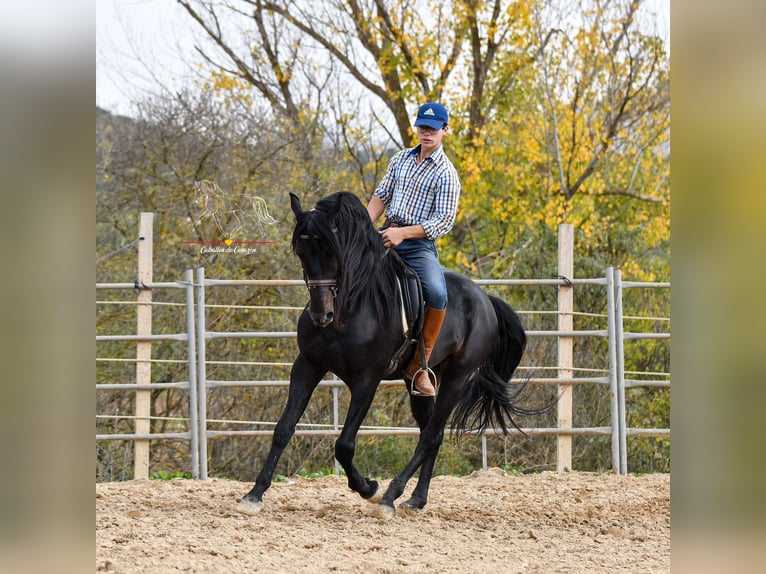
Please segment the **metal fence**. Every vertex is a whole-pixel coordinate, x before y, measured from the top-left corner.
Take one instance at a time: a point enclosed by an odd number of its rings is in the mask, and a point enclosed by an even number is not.
[[[126,335],[96,335],[96,342],[133,341],[137,344],[136,383],[96,383],[97,392],[136,392],[136,433],[96,434],[97,441],[118,440],[134,440],[136,447],[135,478],[148,477],[150,441],[173,440],[189,441],[191,450],[191,473],[194,479],[207,479],[209,441],[225,436],[272,436],[272,430],[212,430],[208,428],[207,416],[208,408],[207,391],[212,388],[282,386],[290,384],[287,380],[250,381],[208,379],[206,343],[214,339],[253,338],[295,338],[296,333],[291,331],[217,332],[210,330],[206,323],[206,294],[208,290],[247,286],[255,288],[282,286],[305,287],[302,280],[219,280],[206,278],[204,268],[185,271],[182,281],[170,282],[98,283],[97,290],[139,290],[139,308],[162,304],[140,295],[163,290],[182,290],[185,297],[185,318],[185,331],[168,334],[151,334],[151,325],[142,332]],[[667,374],[658,374],[661,378],[647,380],[626,378],[624,352],[626,342],[639,339],[668,339],[671,334],[663,332],[626,332],[623,328],[623,291],[627,289],[669,289],[669,283],[622,282],[621,271],[608,267],[604,277],[589,279],[569,279],[565,277],[551,279],[477,280],[477,284],[516,286],[528,285],[551,286],[559,290],[559,329],[527,331],[528,338],[553,337],[559,342],[558,377],[530,379],[530,384],[557,385],[562,398],[578,384],[608,385],[611,409],[609,427],[572,427],[571,400],[560,400],[557,426],[552,428],[524,428],[527,434],[555,435],[559,439],[558,470],[571,469],[571,437],[577,435],[602,435],[611,437],[612,472],[623,474],[628,472],[627,437],[670,437],[670,429],[627,427],[625,390],[636,386],[670,387],[670,380]],[[153,389],[181,388],[189,397],[188,430],[182,432],[148,433],[150,417],[149,394]],[[561,328],[572,315],[571,290],[584,285],[599,286],[607,291],[606,329],[584,330]],[[158,341],[184,342],[187,381],[151,383],[148,375],[151,365],[151,344]],[[571,359],[571,340],[583,337],[603,338],[608,341],[608,367],[606,376],[574,377]],[[334,377],[319,384],[333,389],[332,424],[327,428],[296,430],[296,436],[338,436],[340,431],[340,394],[346,386]],[[418,428],[396,428],[362,427],[359,435],[417,435]],[[482,436],[483,467],[487,466],[487,438]],[[382,381],[381,385],[403,385],[401,380]],[[515,385],[527,381],[526,377],[509,381]],[[500,430],[490,429],[486,434],[498,434]],[[570,299],[560,297],[568,289]],[[105,305],[114,301],[100,301]],[[96,360],[111,360],[103,357]]]

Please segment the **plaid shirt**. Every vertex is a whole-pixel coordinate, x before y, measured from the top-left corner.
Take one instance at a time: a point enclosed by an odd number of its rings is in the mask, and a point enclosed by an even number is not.
[[[386,207],[385,215],[390,221],[399,225],[422,225],[428,239],[434,240],[448,233],[454,225],[461,187],[457,172],[440,145],[436,150],[419,165],[415,163],[420,150],[420,146],[403,150],[394,155],[390,161],[386,173],[374,193]]]

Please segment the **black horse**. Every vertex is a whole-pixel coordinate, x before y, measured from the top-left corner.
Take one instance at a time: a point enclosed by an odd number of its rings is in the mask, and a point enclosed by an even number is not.
[[[456,429],[482,431],[494,425],[508,433],[507,418],[515,426],[512,415],[534,414],[543,411],[520,408],[513,402],[521,389],[509,395],[508,383],[522,356],[527,339],[518,315],[504,302],[483,292],[475,283],[457,273],[445,271],[449,302],[444,325],[429,361],[438,381],[438,397],[410,397],[411,411],[421,431],[415,454],[381,497],[378,482],[362,475],[353,463],[357,433],[369,409],[381,379],[403,377],[402,369],[389,373],[390,359],[403,342],[403,326],[397,284],[395,251],[386,249],[364,206],[354,194],[341,192],[320,200],[314,209],[303,211],[299,199],[291,193],[291,206],[297,220],[292,240],[294,253],[300,258],[311,297],[299,319],[297,329],[299,354],[292,367],[287,405],[276,426],[270,451],[251,491],[239,502],[238,511],[253,515],[261,510],[263,493],[269,488],[279,459],[321,378],[332,371],[350,388],[351,396],[347,416],[335,447],[335,457],[346,472],[349,487],[377,505],[380,516],[393,517],[395,500],[400,497],[409,479],[420,468],[419,479],[410,499],[400,506],[420,510],[426,503],[433,470],[448,418],[455,409],[452,422]]]

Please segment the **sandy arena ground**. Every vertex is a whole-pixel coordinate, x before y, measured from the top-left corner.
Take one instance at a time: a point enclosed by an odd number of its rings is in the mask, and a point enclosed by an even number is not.
[[[253,485],[216,479],[204,482],[188,480],[156,481],[144,480],[96,485],[96,571],[128,574],[185,572],[241,574],[266,573],[499,573],[670,573],[670,475],[626,477],[585,473],[517,475],[493,469],[461,478],[442,476],[433,478],[428,506],[417,514],[400,511],[389,521],[369,515],[370,504],[348,489],[344,477],[330,476],[318,479],[295,478],[286,483],[275,483],[265,494],[263,511],[255,517],[235,512],[237,502]],[[416,481],[412,479],[400,502],[406,500]]]

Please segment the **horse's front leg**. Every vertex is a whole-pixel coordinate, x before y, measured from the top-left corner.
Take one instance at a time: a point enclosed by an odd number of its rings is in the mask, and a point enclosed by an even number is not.
[[[326,372],[311,364],[300,354],[292,366],[288,399],[285,409],[276,425],[269,454],[263,467],[258,475],[254,486],[248,494],[243,497],[237,507],[238,511],[247,514],[257,514],[262,508],[262,495],[270,487],[279,459],[294,433],[298,421],[306,409],[311,395]]]
[[[378,500],[376,496],[379,492],[379,483],[363,475],[353,464],[353,458],[355,451],[357,433],[372,403],[379,380],[372,375],[368,375],[364,377],[358,377],[354,379],[348,411],[341,433],[335,444],[335,457],[344,469],[347,476],[349,488],[358,493],[364,498],[373,501]]]

